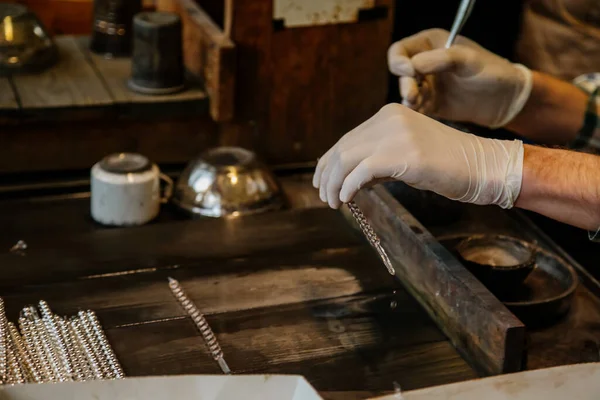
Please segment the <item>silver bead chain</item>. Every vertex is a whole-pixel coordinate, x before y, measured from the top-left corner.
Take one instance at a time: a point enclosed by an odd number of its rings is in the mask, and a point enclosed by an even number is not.
[[[395,275],[395,270],[384,248],[382,247],[380,239],[365,216],[356,203],[350,201],[347,205],[351,213],[355,219],[366,238],[378,253],[388,271],[391,275]]]
[[[212,355],[213,359],[217,362],[223,373],[230,375],[231,371],[227,363],[225,362],[223,352],[219,344],[215,335],[204,316],[192,301],[188,298],[183,289],[178,281],[172,278],[169,278],[169,286],[174,296],[178,301],[183,309],[186,311],[193,321],[200,332],[208,348]]]
[[[76,316],[69,319],[63,318],[53,313],[45,301],[40,301],[38,307],[28,306],[22,309],[18,320],[19,328],[7,320],[3,301],[0,297],[0,374],[1,384],[43,383],[50,382],[83,381],[98,379],[119,379],[126,376],[112,348],[94,311],[82,311]]]

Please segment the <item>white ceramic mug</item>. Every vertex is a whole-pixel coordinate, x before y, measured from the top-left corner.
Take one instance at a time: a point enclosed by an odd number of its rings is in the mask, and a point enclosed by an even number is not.
[[[160,172],[159,168],[142,155],[133,153],[110,154],[91,168],[91,214],[94,220],[104,225],[123,226],[141,225],[153,220],[159,213],[161,203],[166,203],[170,198],[174,184],[171,179]],[[160,183],[161,179],[166,183],[164,194],[161,194]]]

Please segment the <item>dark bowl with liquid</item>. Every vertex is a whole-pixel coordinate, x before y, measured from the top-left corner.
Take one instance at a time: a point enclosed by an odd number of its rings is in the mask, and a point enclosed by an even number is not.
[[[474,275],[492,292],[497,295],[512,291],[521,285],[534,269],[536,257],[536,250],[534,246],[527,242],[516,238],[499,235],[475,235],[463,240],[457,245],[456,250],[464,265]]]

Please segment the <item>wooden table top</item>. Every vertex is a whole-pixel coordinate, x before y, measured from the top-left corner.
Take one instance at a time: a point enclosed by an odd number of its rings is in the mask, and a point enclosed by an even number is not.
[[[392,392],[396,381],[405,390],[476,378],[476,373],[460,356],[419,305],[387,272],[375,253],[338,211],[316,207],[315,194],[305,181],[286,180],[283,187],[296,199],[289,210],[231,220],[187,220],[170,208],[164,209],[158,221],[143,227],[123,229],[100,229],[89,218],[89,200],[84,193],[67,199],[21,199],[1,202],[0,223],[3,227],[0,245],[7,249],[20,239],[29,245],[25,257],[7,252],[0,254],[0,293],[4,297],[9,319],[13,320],[23,306],[44,298],[58,314],[70,314],[88,308],[96,311],[128,375],[218,374],[220,370],[207,351],[193,324],[170,294],[166,277],[177,278],[208,319],[220,342],[227,360],[234,373],[302,374],[327,399],[359,399]]]
[[[208,99],[205,92],[196,84],[190,83],[185,91],[176,94],[156,96],[138,94],[128,89],[127,82],[131,74],[131,62],[129,58],[107,59],[89,51],[89,38],[84,36],[57,36],[55,40],[59,54],[59,60],[57,64],[39,74],[16,75],[6,78],[0,78],[0,116],[4,122],[26,121],[30,120],[91,119],[101,117],[142,116],[149,118],[157,114],[161,116],[186,113],[196,115],[200,113],[206,114],[208,109]]]

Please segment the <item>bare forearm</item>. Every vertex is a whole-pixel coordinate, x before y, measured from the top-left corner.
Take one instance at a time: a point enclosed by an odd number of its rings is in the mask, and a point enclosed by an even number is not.
[[[588,101],[588,95],[572,84],[538,72],[533,72],[533,85],[532,92],[528,101],[523,109],[507,127],[514,132],[539,143],[564,145],[575,139],[582,125]]]
[[[517,207],[533,211],[565,223],[589,230],[594,231],[600,227],[600,157],[593,155],[580,153],[564,150],[543,148],[532,146],[525,146],[522,189],[516,203]]]

